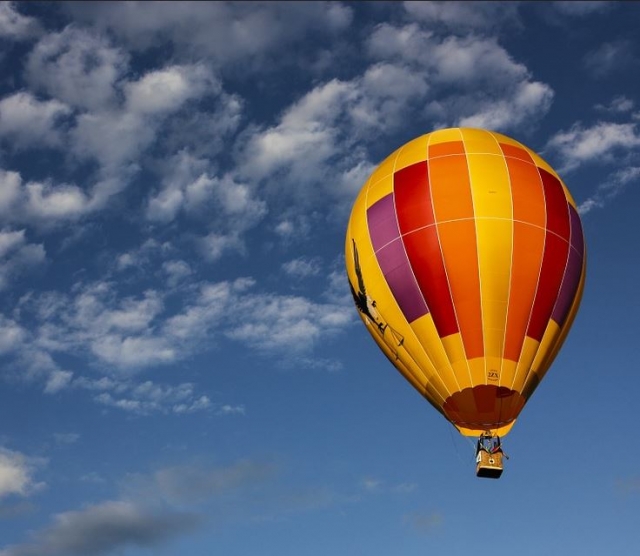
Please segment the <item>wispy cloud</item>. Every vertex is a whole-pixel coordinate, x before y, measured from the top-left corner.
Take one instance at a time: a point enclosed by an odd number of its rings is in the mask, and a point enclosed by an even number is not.
[[[608,180],[598,186],[595,193],[590,196],[579,205],[578,209],[581,214],[586,214],[595,209],[604,207],[621,194],[632,183],[640,182],[640,167],[635,166],[622,169],[612,174]]]
[[[611,2],[594,0],[585,1],[567,0],[552,1],[553,8],[565,15],[579,17],[584,17],[614,9],[616,8]]]
[[[599,104],[594,107],[598,110],[615,114],[621,114],[626,113],[632,110],[635,106],[635,102],[631,99],[623,95],[615,96],[608,105]]]
[[[12,280],[13,280],[23,272],[27,272],[41,265],[45,262],[46,258],[45,250],[43,244],[28,243],[25,229],[17,230],[6,230],[0,230],[0,291],[8,287]],[[0,170],[0,186],[1,188],[2,176]]]
[[[144,50],[162,43],[168,39],[175,45],[180,55],[188,57],[196,53],[209,59],[218,66],[234,65],[241,62],[248,63],[256,70],[268,60],[271,53],[313,36],[320,37],[324,34],[335,35],[348,28],[352,19],[352,10],[340,3],[328,2],[316,2],[309,5],[294,4],[287,6],[280,4],[206,3],[188,2],[178,4],[158,3],[152,18],[145,6],[133,3],[112,6],[70,4],[66,7],[76,18],[112,32],[132,48]]]
[[[608,76],[615,72],[623,70],[628,70],[632,68],[637,68],[639,61],[632,42],[621,39],[613,42],[605,42],[596,49],[589,52],[584,56],[583,61],[584,66],[591,75],[596,78],[603,78]]]
[[[560,158],[562,166],[558,169],[561,173],[571,171],[583,164],[594,163],[613,162],[615,154],[619,152],[626,153],[640,145],[640,136],[637,131],[635,123],[628,123],[598,122],[589,127],[585,127],[579,122],[566,131],[560,131],[551,138],[544,149],[552,151]]]

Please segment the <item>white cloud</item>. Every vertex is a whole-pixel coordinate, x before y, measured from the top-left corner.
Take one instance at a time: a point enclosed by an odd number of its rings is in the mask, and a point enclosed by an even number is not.
[[[118,178],[108,178],[98,181],[87,191],[73,184],[32,181],[24,182],[20,173],[0,169],[0,214],[6,222],[14,222],[44,228],[70,221],[76,221],[89,214],[105,207],[110,199],[125,186]]]
[[[91,202],[89,198],[79,187],[72,185],[62,185],[54,186],[49,183],[28,182],[25,186],[27,200],[25,209],[30,215],[43,220],[74,219],[87,211]]]
[[[550,139],[545,147],[545,151],[552,151],[562,160],[563,166],[561,172],[573,170],[582,164],[596,162],[611,162],[616,152],[627,152],[640,146],[640,136],[637,131],[635,124],[629,123],[622,124],[606,122],[599,122],[586,129],[581,123],[576,124],[567,131],[560,131]]]
[[[43,37],[28,57],[26,67],[26,79],[35,87],[46,92],[55,98],[71,106],[89,110],[104,109],[113,105],[117,100],[116,85],[128,67],[128,56],[119,49],[111,46],[107,39],[99,34],[71,26],[58,33],[51,33]]]
[[[106,334],[93,340],[91,344],[91,350],[101,361],[112,366],[126,368],[140,368],[162,364],[173,363],[177,358],[177,354],[174,348],[166,342],[164,338],[137,336],[124,336],[117,334]]]
[[[307,356],[322,339],[331,337],[353,324],[355,316],[350,303],[336,302],[320,303],[298,296],[286,296],[252,291],[256,284],[252,279],[241,278],[231,282],[193,284],[181,291],[180,303],[165,304],[165,296],[152,289],[136,296],[120,296],[115,283],[97,282],[75,286],[70,294],[54,293],[24,296],[19,305],[20,321],[4,319],[0,324],[8,343],[0,345],[12,358],[19,378],[32,381],[44,381],[46,394],[74,387],[97,393],[96,402],[141,413],[161,411],[188,413],[213,407],[213,401],[189,385],[171,387],[148,383],[144,389],[129,380],[142,369],[175,363],[204,350],[215,350],[218,342],[225,338],[239,342],[251,349],[278,354],[282,360]],[[89,380],[59,366],[56,361],[63,353],[84,358],[88,365],[108,374],[114,382]],[[29,320],[33,334],[27,334],[20,323],[22,319]],[[333,367],[334,363],[328,362],[321,365]],[[314,365],[309,358],[307,366]]]
[[[80,510],[64,512],[54,515],[52,524],[36,533],[33,540],[24,544],[7,547],[0,551],[0,556],[83,556],[87,554],[101,555],[129,547],[148,548],[192,531],[199,525],[200,520],[196,515],[174,511],[160,511],[143,507],[127,501],[108,501],[98,504],[88,506]]]
[[[254,178],[286,168],[291,175],[292,180],[308,183],[314,174],[312,169],[322,167],[324,162],[336,152],[338,128],[334,125],[344,106],[358,95],[356,84],[333,80],[315,88],[287,110],[282,117],[279,124],[254,135],[250,140],[242,167],[242,171],[246,171]]]
[[[177,404],[172,407],[172,411],[177,414],[193,413],[197,411],[206,410],[212,407],[212,403],[208,396],[203,395],[196,399],[190,403],[183,403]],[[217,414],[221,414],[218,411]],[[231,407],[229,406],[223,406],[226,407]]]
[[[147,218],[154,222],[168,223],[173,220],[183,211],[190,215],[206,215],[211,226],[235,235],[256,225],[266,213],[266,203],[258,198],[254,191],[247,184],[236,181],[232,176],[226,175],[220,178],[211,174],[210,160],[195,157],[186,150],[182,150],[170,159],[166,176],[162,179],[162,187],[149,198],[146,213]]]
[[[60,144],[61,136],[56,126],[58,121],[71,112],[70,108],[57,100],[39,101],[31,94],[27,92],[19,92],[0,100],[0,135],[9,140],[11,145],[20,148],[28,148],[44,144],[52,146]]]
[[[0,314],[0,354],[4,354],[18,349],[27,336],[27,331],[15,321]]]
[[[4,448],[0,448],[0,498],[4,498],[12,495],[27,496],[37,489],[42,488],[44,484],[35,482],[33,476],[35,469],[43,461],[29,458],[21,453]]]
[[[40,24],[34,18],[23,15],[16,9],[16,3],[6,1],[0,3],[0,37],[16,40],[23,40],[31,38],[35,36],[41,32]]]
[[[533,120],[545,114],[550,108],[554,94],[550,87],[540,82],[524,82],[519,85],[511,98],[496,100],[491,100],[482,103],[476,108],[477,112],[469,116],[462,117],[456,124],[465,127],[476,127],[492,129],[506,129],[516,127],[525,122]]]
[[[161,414],[186,414],[209,410],[214,406],[209,397],[198,392],[194,384],[190,383],[182,383],[175,385],[159,384],[149,380],[142,382],[137,382],[130,379],[118,377],[104,377],[97,379],[81,376],[72,380],[71,387],[81,389],[93,393],[93,399],[99,404],[142,415]]]
[[[124,101],[107,109],[84,113],[78,116],[76,126],[71,132],[73,153],[80,158],[97,160],[101,165],[100,174],[106,177],[122,175],[124,170],[135,172],[140,166],[140,155],[159,141],[158,130],[189,101],[212,95],[221,96],[220,86],[205,67],[200,65],[175,65],[145,73],[136,81],[121,82],[120,86],[123,91]]]
[[[414,73],[420,73],[429,85],[429,91],[421,101],[426,106],[424,115],[437,121],[437,127],[449,125],[481,125],[500,130],[520,127],[543,116],[549,109],[553,96],[553,91],[548,85],[533,80],[527,67],[516,61],[494,39],[468,35],[463,37],[449,36],[443,39],[413,23],[400,27],[384,23],[375,28],[367,42],[367,48],[372,57],[385,60],[389,63],[408,65]],[[423,8],[427,10],[446,9],[439,5]]]
[[[177,110],[188,100],[202,96],[208,87],[216,85],[207,69],[201,65],[196,66],[173,66],[149,72],[145,74],[137,81],[126,83],[124,89],[126,99],[125,104],[125,111],[146,115],[165,114]]]
[[[282,201],[283,197],[296,202],[286,203],[286,210],[298,212],[327,197],[338,199],[350,199],[362,184],[361,175],[372,167],[362,143],[371,137],[373,132],[383,132],[384,125],[393,126],[400,122],[399,113],[402,109],[398,99],[394,99],[388,81],[384,84],[373,76],[365,85],[360,77],[348,83],[335,79],[314,88],[286,110],[276,125],[254,131],[242,149],[238,163],[238,172],[246,179],[260,182],[267,198]],[[357,174],[357,182],[353,183],[348,179]],[[367,95],[366,86],[371,88],[371,94]]]
[[[271,351],[275,350],[279,351],[304,352],[314,345],[321,338],[336,333],[352,322],[353,312],[350,307],[318,304],[304,298],[295,296],[264,295],[246,295],[236,301],[234,306],[240,318],[230,324],[225,334],[230,338],[241,341],[259,349]]]
[[[449,37],[440,42],[436,42],[432,45],[434,52],[423,62],[434,71],[434,78],[447,84],[465,85],[482,82],[493,89],[507,85],[511,86],[515,83],[519,84],[528,78],[529,73],[525,66],[515,62],[507,52],[497,44],[496,40],[473,37],[460,38],[454,37]]]
[[[244,405],[232,405],[226,404],[219,407],[216,412],[217,415],[245,415],[246,411]]]

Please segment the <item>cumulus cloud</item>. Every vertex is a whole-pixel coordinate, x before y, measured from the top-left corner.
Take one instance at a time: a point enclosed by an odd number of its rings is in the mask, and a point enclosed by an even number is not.
[[[384,59],[395,64],[407,64],[424,75],[430,86],[430,94],[424,99],[427,117],[433,118],[445,125],[483,125],[494,129],[505,130],[518,127],[541,117],[548,111],[553,97],[553,91],[548,85],[533,80],[529,71],[524,65],[515,61],[494,39],[471,35],[462,37],[452,36],[441,38],[413,23],[400,27],[385,23],[378,26],[369,37],[367,47],[371,56]]]
[[[328,195],[338,199],[350,198],[361,185],[364,177],[374,168],[366,153],[358,144],[358,138],[365,135],[366,126],[372,123],[379,130],[386,116],[376,113],[384,99],[373,95],[366,100],[360,79],[345,82],[335,79],[316,87],[287,109],[276,125],[254,131],[242,150],[238,172],[249,179],[262,181],[269,195],[284,195],[299,201],[303,207]],[[344,132],[345,124],[350,130],[349,135]]]
[[[181,107],[186,101],[201,96],[211,83],[213,77],[203,64],[194,66],[173,66],[148,72],[137,81],[126,83],[124,89],[126,99],[124,108],[129,112],[146,115],[162,114],[174,111]]]
[[[55,183],[51,180],[43,181],[25,181],[19,172],[0,169],[0,214],[6,222],[25,224],[39,228],[49,228],[65,222],[76,221],[94,212],[104,208],[112,197],[123,189],[124,183],[118,178],[109,178],[97,181],[85,190],[74,184],[62,183]]]
[[[211,224],[221,230],[237,234],[256,225],[267,212],[266,203],[258,197],[249,185],[237,181],[230,175],[219,177],[213,175],[209,160],[193,156],[186,150],[182,150],[171,158],[168,164],[168,170],[162,181],[162,187],[149,198],[146,213],[148,219],[154,222],[167,223],[174,220],[182,211],[191,216],[205,215],[216,215]]]
[[[38,145],[44,145],[55,146],[60,145],[61,135],[57,126],[60,119],[69,114],[71,110],[68,106],[56,100],[39,101],[29,92],[19,92],[4,98],[0,100],[0,135],[10,142],[11,146],[18,148],[31,148]]]
[[[74,155],[82,159],[97,160],[101,166],[100,171],[102,176],[121,176],[123,169],[136,170],[140,167],[139,156],[159,141],[158,130],[175,114],[191,101],[209,95],[220,95],[220,85],[203,65],[174,65],[144,73],[139,79],[130,81],[123,80],[119,85],[124,100],[107,109],[83,113],[78,116],[75,127],[70,131]]]
[[[16,2],[0,2],[0,37],[18,41],[28,39],[38,35],[41,31],[40,25],[35,18],[23,15],[16,9]]]
[[[337,149],[336,136],[339,131],[335,124],[343,106],[359,94],[354,84],[333,80],[314,89],[287,110],[282,117],[279,124],[254,135],[250,141],[242,170],[256,176],[286,168],[294,179],[308,182],[313,173],[308,171],[311,166],[320,167]]]
[[[538,116],[547,112],[551,105],[554,94],[550,87],[540,82],[525,82],[518,86],[511,97],[506,99],[490,100],[479,103],[475,114],[461,118],[456,124],[465,127],[477,127],[491,129],[505,129],[516,127],[525,122],[533,120]]]
[[[109,501],[88,506],[80,510],[64,512],[54,515],[51,525],[35,533],[31,542],[7,547],[0,551],[0,556],[83,556],[87,554],[104,554],[133,547],[140,548],[152,548],[194,530],[200,523],[200,518],[193,514],[183,512],[151,509],[140,506],[128,501]]]
[[[116,103],[116,84],[128,67],[128,56],[121,50],[112,46],[106,38],[93,32],[72,26],[68,26],[62,32],[46,34],[34,48],[27,59],[25,75],[32,86],[71,106],[83,109],[104,109]]]

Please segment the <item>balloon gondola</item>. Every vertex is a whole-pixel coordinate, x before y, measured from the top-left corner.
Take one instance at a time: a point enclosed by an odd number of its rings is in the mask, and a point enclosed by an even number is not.
[[[502,472],[503,454],[499,438],[507,435],[557,354],[576,315],[584,287],[586,254],[582,228],[576,204],[561,178],[538,154],[514,139],[492,131],[469,128],[439,129],[410,141],[391,154],[374,170],[355,199],[347,229],[345,257],[347,274],[358,313],[377,345],[408,382],[463,435],[477,437],[476,476],[498,478]],[[497,438],[499,449],[493,452],[482,443]]]

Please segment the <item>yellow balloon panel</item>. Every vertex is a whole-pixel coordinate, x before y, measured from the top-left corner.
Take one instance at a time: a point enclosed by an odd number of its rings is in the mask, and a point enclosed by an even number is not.
[[[347,272],[356,304],[378,346],[413,386],[465,435],[488,430],[507,432],[552,361],[564,339],[577,310],[584,279],[585,252],[580,219],[568,191],[555,172],[533,151],[504,135],[479,129],[453,128],[425,134],[392,153],[370,177],[354,203],[346,238]]]

